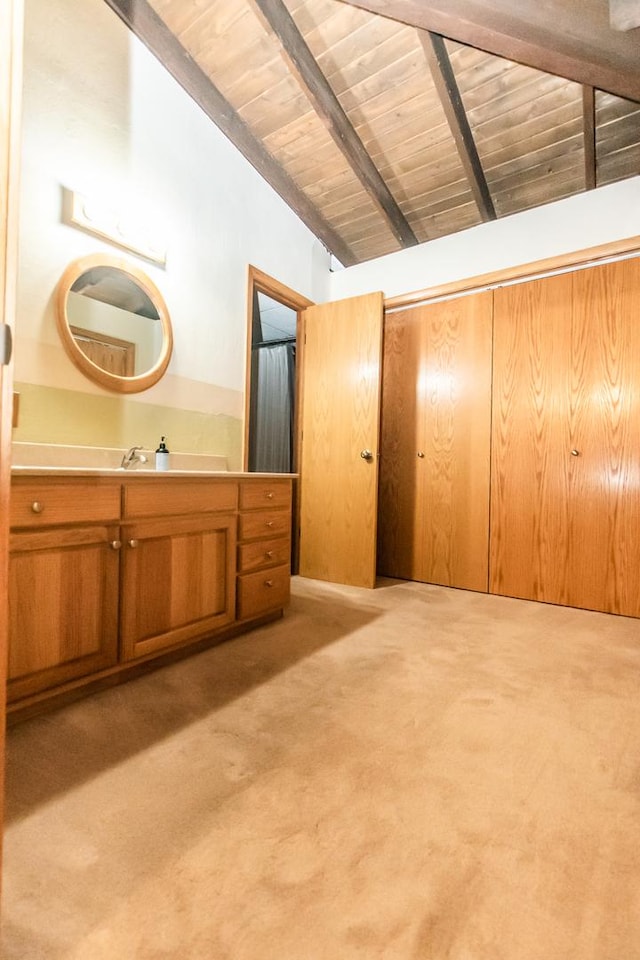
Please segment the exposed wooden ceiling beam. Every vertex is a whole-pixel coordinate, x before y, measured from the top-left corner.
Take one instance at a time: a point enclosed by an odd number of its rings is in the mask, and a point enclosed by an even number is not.
[[[340,1],[429,32],[433,32],[511,60],[633,100],[640,101],[640,31],[622,33],[612,30],[608,19],[608,0],[554,0],[555,11],[551,23],[549,5],[535,0],[521,0],[515,5],[512,0],[342,0]]]
[[[340,262],[347,267],[359,260],[348,246],[291,178],[272,157],[233,108],[158,16],[146,0],[104,0],[160,61],[176,80],[251,164]]]
[[[625,31],[636,28],[640,26],[640,3],[636,0],[609,0],[610,16],[610,22],[613,29],[618,30]]]
[[[585,188],[589,190],[594,189],[597,185],[596,148],[595,96],[594,87],[583,86],[583,131],[585,175]]]
[[[320,68],[282,0],[250,0],[266,29],[276,37],[280,44],[285,60],[337,145],[367,192],[383,214],[390,228],[403,247],[415,245],[418,241],[413,231],[359,137]]]
[[[496,219],[496,212],[479,156],[444,40],[441,36],[423,31],[418,31],[419,38],[423,47],[433,80],[453,137],[473,195],[483,220],[487,221]]]

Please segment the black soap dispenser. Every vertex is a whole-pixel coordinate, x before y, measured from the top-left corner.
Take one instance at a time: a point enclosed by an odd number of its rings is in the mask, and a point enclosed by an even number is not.
[[[169,450],[167,449],[164,436],[163,435],[155,454],[155,466],[157,471],[167,471],[169,468]]]

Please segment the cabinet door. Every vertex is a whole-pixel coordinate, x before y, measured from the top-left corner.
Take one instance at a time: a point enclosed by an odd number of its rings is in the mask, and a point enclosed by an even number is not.
[[[365,587],[374,587],[376,571],[376,537],[382,321],[383,295],[376,293],[343,301],[311,307],[304,311],[305,344],[303,365],[302,438],[300,493],[300,548],[299,571],[302,576]]]
[[[637,260],[609,264],[495,291],[495,339],[491,578],[492,592],[640,617],[640,400],[637,389],[640,378],[640,333],[637,322],[637,304],[640,297],[640,264]]]
[[[121,614],[122,655],[125,660],[156,652],[213,632],[232,622],[235,615],[235,575],[236,513],[204,516],[163,518],[127,524],[123,527]]]
[[[118,545],[118,526],[99,526],[17,533],[11,536],[9,575],[9,700],[15,700],[113,665],[117,659],[117,631],[119,551],[110,545]]]
[[[488,559],[491,393],[492,295],[491,291],[388,315],[385,319],[383,359],[381,447],[378,537],[378,569],[380,574],[483,591],[488,590]]]

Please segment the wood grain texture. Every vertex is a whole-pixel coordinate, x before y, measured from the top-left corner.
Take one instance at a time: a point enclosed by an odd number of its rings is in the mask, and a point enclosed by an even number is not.
[[[493,476],[491,524],[491,591],[633,616],[640,616],[640,421],[636,386],[640,373],[640,338],[637,328],[637,304],[640,291],[640,263],[634,259],[506,288],[495,293]]]
[[[486,292],[390,315],[385,320],[383,377],[379,519],[379,570],[383,574],[483,591],[488,589],[489,481],[490,456],[492,293]]]
[[[49,528],[41,532],[12,534],[9,585],[10,631],[9,660],[9,698],[13,700],[33,694],[48,687],[108,667],[116,662],[118,649],[117,610],[119,554],[108,545],[118,537],[118,527],[80,526],[70,529]]]
[[[20,110],[22,90],[23,0],[5,0],[0,5],[0,316],[0,324],[8,324],[13,330],[16,301],[20,151]],[[6,672],[9,625],[8,594],[8,549],[12,413],[13,397],[13,367],[0,367],[0,716],[4,717],[6,698]],[[0,868],[4,801],[5,733],[3,723],[0,729]]]
[[[374,586],[376,570],[376,534],[382,321],[382,294],[378,293],[308,308],[305,312],[306,336],[302,420],[303,437],[300,487],[301,499],[300,574],[307,577],[369,587]],[[369,463],[361,457],[361,450],[372,451],[372,459]]]
[[[549,9],[534,0],[521,0],[516,10],[510,0],[476,0],[472,8],[467,0],[432,0],[427,4],[419,0],[341,0],[364,9],[389,17],[425,30],[429,30],[523,64],[624,96],[640,100],[640,71],[638,67],[639,37],[616,34],[602,15],[602,2],[583,3],[578,6],[571,0],[563,0],[554,5],[554,25],[549,24]]]
[[[128,659],[164,649],[224,626],[234,619],[235,609],[236,516],[231,514],[161,518],[123,526],[121,614],[121,638],[123,659]]]

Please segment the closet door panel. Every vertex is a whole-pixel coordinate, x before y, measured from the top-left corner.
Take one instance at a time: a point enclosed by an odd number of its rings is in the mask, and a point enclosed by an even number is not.
[[[381,488],[381,555],[386,560],[386,574],[481,591],[488,590],[488,544],[492,307],[491,291],[440,303],[429,304],[386,318],[384,351]]]
[[[570,533],[568,602],[572,605],[640,617],[640,330],[638,326],[638,305],[640,301],[640,262],[636,259],[576,272],[573,276],[573,300],[572,307],[573,345],[569,415],[572,448],[578,455],[569,458],[569,519]]]
[[[378,571],[381,575],[408,579],[423,580],[425,566],[423,529],[424,525],[424,471],[417,453],[423,446],[423,412],[419,406],[419,378],[426,354],[426,326],[422,321],[422,311],[411,310],[389,315],[385,318],[382,381],[381,459],[380,464],[378,539]]]
[[[571,317],[566,305],[571,302],[572,276],[562,276],[505,287],[494,291],[494,367],[490,563],[490,592],[523,598],[567,603],[567,560],[569,541],[567,457],[571,448],[566,414],[567,394],[566,366],[571,347]]]
[[[490,579],[491,592],[629,615],[640,616],[640,399],[637,386],[640,381],[640,333],[635,317],[640,289],[640,262],[629,261],[604,265],[495,291],[494,401]]]

